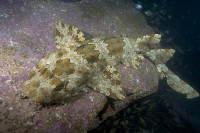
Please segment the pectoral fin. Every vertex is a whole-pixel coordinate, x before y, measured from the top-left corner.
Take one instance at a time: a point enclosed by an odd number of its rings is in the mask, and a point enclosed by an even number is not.
[[[67,48],[71,48],[69,49],[74,50],[72,49],[78,46],[80,46],[80,42],[81,42],[85,41],[84,34],[76,27],[61,23],[60,21],[59,23],[57,23],[55,27],[56,29],[56,34],[55,41],[57,46],[55,46],[59,49],[63,49],[64,47],[67,51]]]

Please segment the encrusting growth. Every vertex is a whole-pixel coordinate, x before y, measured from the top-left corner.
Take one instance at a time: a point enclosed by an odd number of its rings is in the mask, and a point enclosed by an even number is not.
[[[61,23],[56,23],[56,35],[55,40],[57,49],[39,61],[37,65],[33,67],[28,81],[26,81],[24,90],[25,94],[35,101],[41,103],[46,103],[63,98],[87,86],[98,92],[115,99],[120,99],[122,100],[126,97],[122,93],[121,82],[120,75],[114,66],[121,61],[124,65],[131,66],[135,69],[139,66],[144,57],[146,57],[156,64],[161,79],[162,78],[167,77],[167,82],[171,88],[180,93],[187,94],[187,98],[194,98],[200,95],[197,92],[169,70],[165,64],[174,54],[175,50],[171,49],[156,49],[159,43],[162,35],[155,34],[144,36],[136,39],[123,37],[121,38],[115,38],[107,40],[103,39],[95,38],[91,40],[85,40],[84,35],[78,28]]]

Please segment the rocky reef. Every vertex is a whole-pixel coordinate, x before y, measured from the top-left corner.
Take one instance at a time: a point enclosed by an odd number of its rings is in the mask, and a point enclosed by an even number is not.
[[[136,69],[119,64],[115,65],[122,78],[122,90],[126,95],[125,100],[114,100],[109,98],[104,95],[93,91],[89,88],[85,88],[82,92],[75,94],[65,101],[58,101],[54,103],[42,105],[36,103],[24,95],[23,90],[25,82],[28,78],[28,74],[33,67],[43,57],[55,50],[56,46],[54,40],[56,32],[54,28],[55,24],[59,21],[76,26],[85,34],[86,39],[90,39],[94,37],[104,37],[108,38],[126,35],[128,37],[136,38],[142,36],[153,33],[152,29],[147,25],[141,13],[133,8],[132,4],[128,2],[112,1],[102,0],[98,2],[94,0],[88,1],[51,1],[46,1],[32,0],[34,1],[18,0],[14,1],[10,0],[1,2],[0,11],[0,25],[1,29],[0,34],[0,67],[0,111],[0,132],[73,132],[85,132],[95,128],[104,120],[108,117],[114,115],[129,104],[133,100],[141,98],[156,92],[159,78],[159,74],[156,67],[152,62],[145,58]]]

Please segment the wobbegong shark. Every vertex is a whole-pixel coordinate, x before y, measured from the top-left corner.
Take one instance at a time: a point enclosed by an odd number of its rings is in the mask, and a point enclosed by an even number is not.
[[[144,57],[147,58],[156,65],[158,71],[161,79],[166,78],[168,84],[173,90],[186,95],[188,99],[194,98],[199,96],[198,92],[172,72],[165,64],[173,55],[176,51],[173,49],[157,49],[161,39],[161,34],[148,35],[138,38],[134,38],[120,37],[111,39],[95,38],[90,40],[86,40],[83,33],[76,27],[59,22],[55,25],[56,31],[55,41],[56,45],[56,50],[51,53],[39,61],[38,64],[33,67],[29,75],[29,79],[26,81],[24,89],[23,88],[25,94],[34,101],[40,103],[48,103],[65,97],[72,94],[77,91],[82,89],[85,87],[90,87],[95,91],[104,94],[109,97],[116,99],[125,99],[124,93],[122,95],[121,79],[115,65],[120,62],[127,66],[133,67],[135,70],[139,66]]]

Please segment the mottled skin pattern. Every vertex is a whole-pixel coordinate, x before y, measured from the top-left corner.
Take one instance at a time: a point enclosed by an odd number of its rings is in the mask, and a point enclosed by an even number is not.
[[[189,86],[184,86],[183,82],[166,67],[165,63],[171,58],[175,51],[172,49],[156,49],[160,41],[161,36],[158,34],[154,34],[149,36],[145,36],[136,39],[123,37],[124,38],[116,38],[105,40],[106,39],[95,38],[91,40],[85,40],[83,33],[78,28],[64,24],[58,23],[56,26],[56,34],[55,41],[57,45],[57,50],[53,52],[44,58],[35,66],[33,68],[30,74],[29,80],[25,84],[24,93],[36,102],[45,103],[66,97],[73,93],[82,90],[85,86],[90,87],[96,91],[115,99],[123,99],[126,97],[122,94],[121,81],[120,76],[115,67],[116,64],[120,62],[127,66],[132,66],[135,70],[143,59],[145,57],[154,62],[158,69],[161,78],[166,77],[169,85],[175,90],[183,94],[187,94],[187,98],[193,98],[198,96],[197,92]]]

